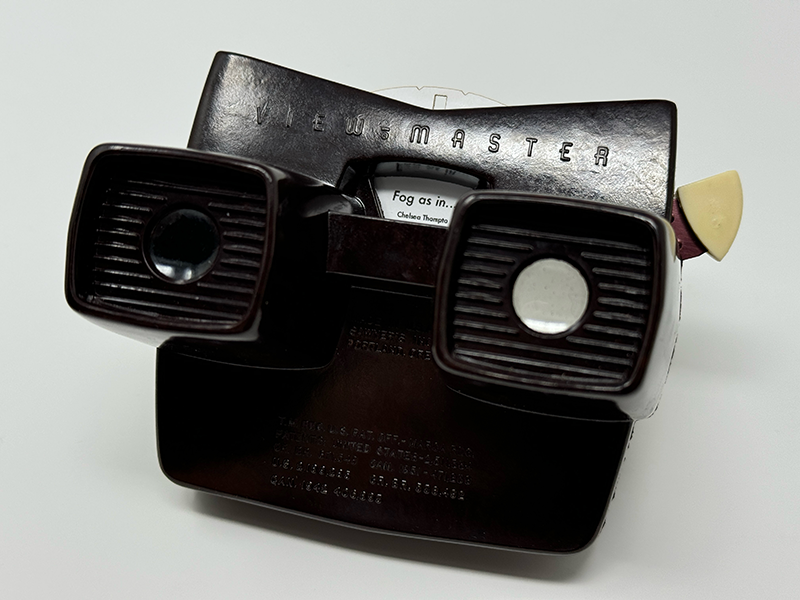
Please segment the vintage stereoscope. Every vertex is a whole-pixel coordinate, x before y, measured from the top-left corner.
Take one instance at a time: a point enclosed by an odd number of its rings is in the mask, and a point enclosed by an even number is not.
[[[88,155],[69,231],[66,290],[71,307],[106,327],[158,345],[156,394],[158,451],[164,474],[180,485],[336,522],[393,533],[543,552],[571,553],[587,546],[600,530],[635,420],[651,415],[659,399],[675,344],[681,259],[709,250],[723,255],[730,243],[704,230],[703,201],[674,202],[676,106],[657,100],[434,111],[416,107],[238,55],[221,53],[214,60],[186,150],[117,145],[100,146]],[[444,181],[468,192],[453,206],[435,195],[378,194],[376,181],[398,175]]]

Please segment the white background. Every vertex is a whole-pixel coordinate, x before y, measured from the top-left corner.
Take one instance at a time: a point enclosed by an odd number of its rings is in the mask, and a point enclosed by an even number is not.
[[[0,2],[0,370],[0,598],[723,598],[800,598],[800,449],[798,254],[800,136],[800,6],[797,2],[625,3],[610,1],[544,3],[503,1],[303,2],[240,1]],[[63,261],[68,218],[83,160],[93,145],[113,141],[184,147],[211,58],[218,49],[236,51],[367,90],[410,84],[460,88],[516,104],[666,97],[678,104],[677,185],[733,168],[739,169],[745,192],[745,211],[739,238],[722,264],[701,256],[684,267],[684,310],[675,362],[658,413],[638,426],[603,533],[589,551],[569,557],[545,557],[370,534],[195,493],[168,482],[157,466],[154,424],[154,349],[106,332],[71,313],[62,295]]]

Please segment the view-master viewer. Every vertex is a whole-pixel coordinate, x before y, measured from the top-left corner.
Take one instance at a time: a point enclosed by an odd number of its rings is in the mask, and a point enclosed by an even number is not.
[[[186,150],[109,144],[92,150],[83,170],[69,232],[65,291],[71,307],[99,324],[158,346],[156,392],[158,452],[164,474],[180,485],[307,515],[387,532],[543,552],[570,553],[586,547],[600,530],[635,420],[650,416],[659,400],[674,350],[679,313],[681,261],[706,252],[721,260],[733,241],[741,214],[741,189],[734,171],[674,191],[676,108],[662,100],[444,110],[420,108],[238,55],[220,52],[213,62]],[[378,191],[392,177],[433,179],[464,194],[459,200],[390,187],[387,195]]]

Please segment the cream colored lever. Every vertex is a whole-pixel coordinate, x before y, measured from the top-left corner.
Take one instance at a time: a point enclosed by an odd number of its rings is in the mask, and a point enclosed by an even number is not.
[[[693,233],[713,258],[719,261],[726,255],[736,237],[742,216],[743,198],[741,183],[737,172],[732,170],[692,183],[679,187],[676,193],[681,209]]]

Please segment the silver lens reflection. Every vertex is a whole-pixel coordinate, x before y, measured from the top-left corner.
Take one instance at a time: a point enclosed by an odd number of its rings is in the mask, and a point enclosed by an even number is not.
[[[151,232],[148,248],[150,260],[157,271],[165,278],[179,284],[189,283],[200,278],[208,272],[213,266],[219,251],[219,236],[215,223],[205,214],[195,209],[183,208],[170,212],[161,219]]]
[[[585,313],[588,304],[589,294],[587,283],[580,271],[566,261],[550,258],[546,258],[534,262],[522,270],[514,283],[512,294],[512,304],[516,313],[525,325],[536,332],[546,334],[556,334],[566,331],[575,325]]]

